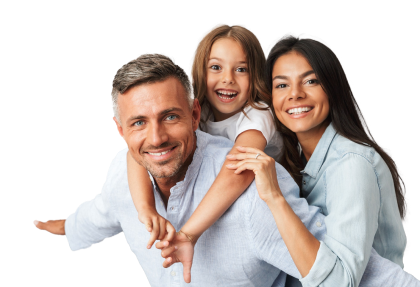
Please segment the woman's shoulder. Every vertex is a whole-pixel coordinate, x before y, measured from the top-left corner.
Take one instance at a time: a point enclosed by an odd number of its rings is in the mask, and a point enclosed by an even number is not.
[[[352,155],[359,156],[364,159],[373,164],[375,160],[375,157],[379,156],[374,148],[361,143],[357,143],[337,133],[331,144],[329,153],[334,154],[338,159],[342,159],[347,155]]]

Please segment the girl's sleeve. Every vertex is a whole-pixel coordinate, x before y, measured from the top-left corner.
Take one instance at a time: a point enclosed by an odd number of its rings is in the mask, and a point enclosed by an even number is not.
[[[324,178],[319,182],[324,184],[326,206],[329,212],[325,219],[327,232],[319,249],[316,260],[309,273],[305,278],[301,279],[302,286],[358,286],[365,270],[371,253],[374,237],[378,227],[378,220],[381,201],[378,180],[373,166],[367,159],[360,155],[352,153],[346,153],[336,165],[332,166],[323,174]]]
[[[259,110],[252,108],[246,111],[246,117],[242,112],[239,118],[237,124],[235,140],[239,135],[245,131],[250,130],[257,130],[261,132],[265,138],[268,144],[274,135],[276,131],[274,124],[273,118],[270,110]]]

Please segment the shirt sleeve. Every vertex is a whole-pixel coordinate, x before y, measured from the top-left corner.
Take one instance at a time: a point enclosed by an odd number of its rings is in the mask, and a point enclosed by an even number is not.
[[[260,110],[252,108],[246,111],[246,116],[242,112],[237,122],[235,141],[239,135],[245,131],[250,130],[257,130],[261,132],[265,138],[267,143],[268,144],[274,135],[276,131],[272,115],[270,110]]]
[[[112,163],[108,173],[106,181],[102,189],[101,194],[97,195],[93,200],[86,202],[79,206],[75,213],[69,216],[65,223],[65,232],[70,247],[73,251],[89,247],[93,244],[100,242],[106,238],[117,234],[122,231],[121,227],[117,218],[112,197],[116,187],[115,185],[118,181],[116,175],[127,169],[118,167],[121,165],[121,155],[127,152],[125,151],[119,153]]]
[[[303,286],[358,286],[368,263],[373,243],[374,236],[377,230],[380,205],[380,192],[375,171],[371,163],[365,158],[357,154],[349,153],[328,169],[324,175],[324,181],[326,192],[326,204],[328,211],[325,221],[327,231],[317,255],[316,260],[309,273],[301,282]]]
[[[296,267],[278,230],[273,216],[269,208],[265,202],[260,199],[254,181],[246,194],[249,198],[250,205],[247,209],[247,215],[245,219],[245,223],[248,227],[248,234],[253,245],[257,257],[290,275],[297,278],[302,278]],[[285,169],[276,163],[278,181],[284,197],[297,215],[312,234],[320,240],[325,233],[324,215],[321,214],[318,207],[309,206],[306,200],[299,197],[299,189],[297,185]]]

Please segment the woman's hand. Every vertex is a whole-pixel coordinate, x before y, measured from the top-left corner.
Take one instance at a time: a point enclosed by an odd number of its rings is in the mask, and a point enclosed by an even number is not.
[[[233,155],[227,155],[228,160],[237,160],[237,163],[225,166],[230,169],[236,169],[234,174],[239,174],[245,170],[251,170],[254,172],[256,185],[260,198],[266,202],[272,199],[276,196],[282,196],[282,194],[278,184],[275,166],[275,160],[259,149],[247,147],[239,147],[238,145],[237,149],[240,153]]]

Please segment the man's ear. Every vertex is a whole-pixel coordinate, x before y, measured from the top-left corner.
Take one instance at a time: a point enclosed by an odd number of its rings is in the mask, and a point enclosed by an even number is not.
[[[198,99],[194,99],[192,112],[193,126],[193,130],[196,131],[199,125],[201,114],[201,107],[199,103]]]
[[[123,130],[122,126],[120,124],[116,118],[117,117],[113,117],[113,119],[115,122],[117,126],[118,131],[121,136],[124,137]]]

